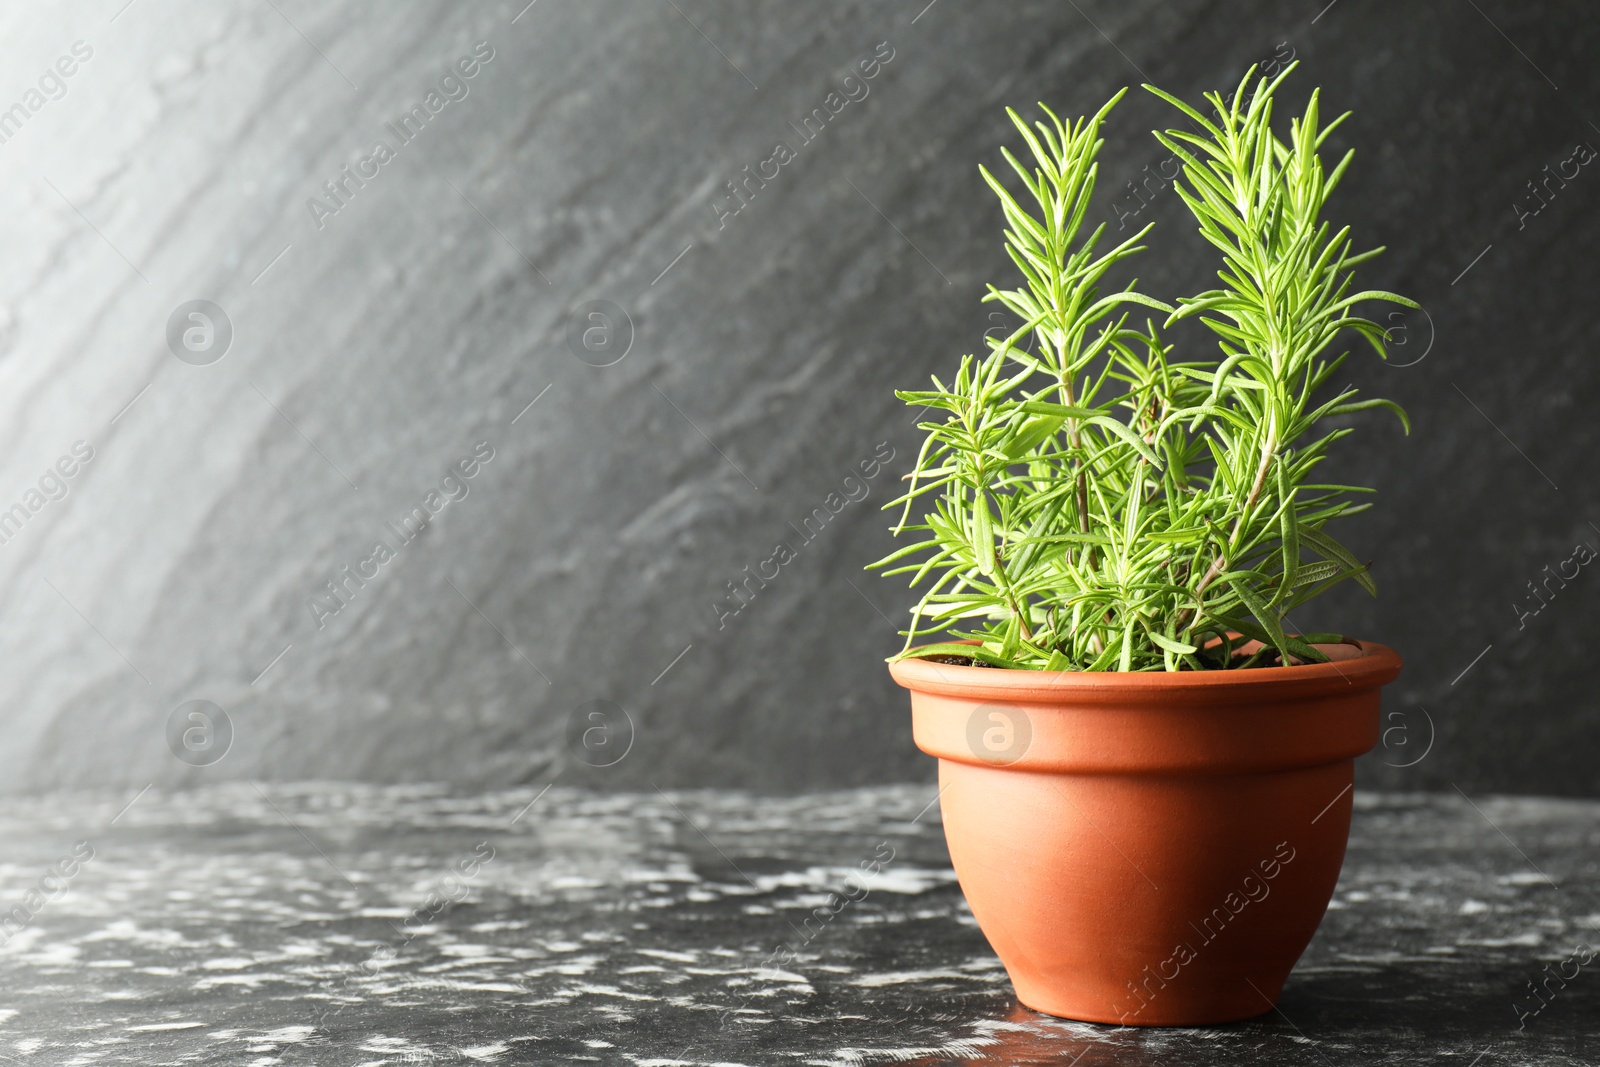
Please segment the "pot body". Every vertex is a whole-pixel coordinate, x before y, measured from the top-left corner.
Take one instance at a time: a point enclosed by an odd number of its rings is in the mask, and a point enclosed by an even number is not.
[[[1373,748],[1379,736],[1379,687],[1399,674],[1400,657],[1382,645],[1324,646],[1333,663],[1229,672],[1099,674],[1016,671],[903,660],[890,665],[896,680],[911,690],[915,737],[920,749],[940,758],[940,802],[952,862],[975,918],[1005,966],[1022,1004],[1048,1014],[1092,1022],[1137,1025],[1193,1025],[1242,1019],[1270,1011],[1327,907],[1343,860],[1352,806],[1354,757]]]

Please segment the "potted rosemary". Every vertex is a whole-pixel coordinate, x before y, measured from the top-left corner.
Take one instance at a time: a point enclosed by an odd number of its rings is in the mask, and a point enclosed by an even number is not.
[[[1104,120],[1122,92],[1092,117],[1065,124],[1048,109],[1034,125],[1010,112],[1033,163],[1003,152],[1025,191],[1020,200],[982,167],[1005,212],[1007,249],[1024,285],[987,294],[1021,320],[982,357],[965,356],[949,382],[897,395],[931,414],[895,529],[917,538],[874,566],[927,584],[890,672],[912,695],[915,742],[940,761],[941,804],[952,861],[974,914],[1029,1008],[1085,1021],[1181,1026],[1246,1018],[1272,1009],[1290,970],[1315,931],[1336,883],[1348,835],[1355,758],[1377,743],[1380,687],[1397,676],[1402,662],[1390,648],[1329,633],[1298,633],[1289,613],[1347,579],[1375,593],[1369,570],[1330,534],[1329,524],[1360,509],[1357,487],[1318,483],[1317,467],[1349,428],[1329,418],[1396,404],[1326,387],[1346,357],[1335,342],[1358,337],[1384,355],[1384,330],[1353,310],[1365,300],[1418,305],[1391,292],[1353,291],[1352,269],[1382,250],[1354,252],[1350,235],[1321,216],[1352,156],[1326,169],[1318,151],[1340,120],[1322,125],[1316,92],[1280,138],[1273,125],[1273,98],[1293,65],[1271,80],[1249,73],[1230,97],[1207,93],[1210,115],[1148,85],[1188,126],[1154,135],[1183,165],[1176,189],[1221,257],[1220,288],[1165,303],[1130,286],[1101,292],[1107,271],[1137,253],[1150,227],[1102,251],[1103,225],[1084,235]],[[1159,331],[1194,317],[1217,337],[1217,350],[1178,359]]]

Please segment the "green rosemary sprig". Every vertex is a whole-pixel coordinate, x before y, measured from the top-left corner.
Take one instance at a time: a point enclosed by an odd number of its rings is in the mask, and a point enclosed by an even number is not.
[[[1177,190],[1223,261],[1218,288],[1168,304],[1128,287],[1101,294],[1100,284],[1112,266],[1140,252],[1149,227],[1103,252],[1104,226],[1081,233],[1097,176],[1101,126],[1121,91],[1094,116],[1066,124],[1047,108],[1034,125],[1009,112],[1032,158],[1031,166],[1001,150],[1027,194],[1020,201],[984,167],[979,169],[1002,203],[1008,252],[1026,284],[987,294],[1021,320],[982,357],[964,356],[950,383],[896,394],[907,403],[938,414],[919,424],[926,433],[894,530],[922,536],[872,566],[928,584],[911,617],[905,655],[960,654],[1005,667],[1103,671],[1204,669],[1229,666],[1235,632],[1277,650],[1283,663],[1325,659],[1311,643],[1333,635],[1288,635],[1286,612],[1348,578],[1376,594],[1368,569],[1325,530],[1330,520],[1362,510],[1350,497],[1367,489],[1310,481],[1331,445],[1351,430],[1323,428],[1326,418],[1381,406],[1406,417],[1390,400],[1359,400],[1355,389],[1322,390],[1349,353],[1327,354],[1335,339],[1353,330],[1384,356],[1384,330],[1352,309],[1365,300],[1416,303],[1387,291],[1352,292],[1352,268],[1382,251],[1352,252],[1348,227],[1334,232],[1321,213],[1352,157],[1325,171],[1318,149],[1342,118],[1321,127],[1317,93],[1281,141],[1271,127],[1273,97],[1293,64],[1272,80],[1247,74],[1230,99],[1207,93],[1210,117],[1151,85],[1144,87],[1181,111],[1193,127],[1154,135],[1184,166]],[[1196,317],[1217,336],[1220,351],[1210,360],[1174,362],[1153,320],[1129,321],[1140,306],[1162,313],[1164,323]],[[911,649],[917,639],[942,633],[982,643]]]

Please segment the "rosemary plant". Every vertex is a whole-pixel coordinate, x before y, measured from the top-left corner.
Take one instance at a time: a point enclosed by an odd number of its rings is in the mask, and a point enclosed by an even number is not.
[[[986,294],[1021,320],[982,357],[964,356],[948,386],[935,375],[932,389],[896,393],[904,402],[933,414],[905,495],[885,506],[902,509],[895,529],[923,535],[872,566],[928,585],[913,613],[903,656],[961,656],[996,667],[1100,671],[1212,669],[1327,659],[1313,644],[1343,640],[1334,634],[1290,635],[1289,611],[1348,578],[1376,595],[1368,569],[1326,531],[1329,521],[1365,509],[1351,497],[1371,490],[1311,481],[1331,445],[1351,430],[1325,426],[1327,418],[1382,406],[1407,419],[1388,399],[1358,400],[1355,389],[1322,390],[1350,353],[1329,354],[1336,339],[1354,332],[1385,356],[1385,331],[1352,309],[1364,300],[1417,304],[1387,291],[1352,292],[1352,268],[1383,250],[1352,253],[1348,227],[1335,230],[1320,218],[1353,153],[1326,171],[1318,150],[1340,120],[1321,126],[1316,92],[1283,141],[1272,130],[1273,98],[1293,64],[1271,81],[1248,72],[1230,99],[1207,93],[1211,117],[1148,84],[1193,125],[1154,135],[1183,164],[1177,191],[1222,259],[1221,287],[1168,304],[1128,287],[1101,294],[1106,271],[1139,252],[1149,228],[1102,252],[1103,225],[1081,235],[1097,174],[1101,124],[1124,90],[1092,117],[1065,124],[1050,109],[1032,126],[1007,109],[1034,160],[1031,167],[1002,150],[1026,192],[1024,207],[985,167],[979,169],[1002,203],[1008,252],[1026,284]],[[1160,311],[1163,325],[1196,317],[1216,335],[1220,349],[1212,358],[1177,363],[1148,310]],[[980,642],[912,647],[918,639],[937,633]],[[1263,643],[1252,657],[1235,656],[1235,634]]]

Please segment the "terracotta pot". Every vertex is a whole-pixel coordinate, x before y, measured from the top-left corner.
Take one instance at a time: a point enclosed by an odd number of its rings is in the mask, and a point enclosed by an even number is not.
[[[894,680],[911,691],[915,743],[940,761],[940,800],[950,855],[972,913],[1006,968],[1023,1005],[1052,1015],[1099,1023],[1190,1025],[1240,1020],[1270,1011],[1326,909],[1343,860],[1352,806],[1354,757],[1373,749],[1379,734],[1379,688],[1399,675],[1401,658],[1385,645],[1321,646],[1331,663],[1220,672],[1136,673],[1044,672],[958,666],[911,659],[891,663]]]

